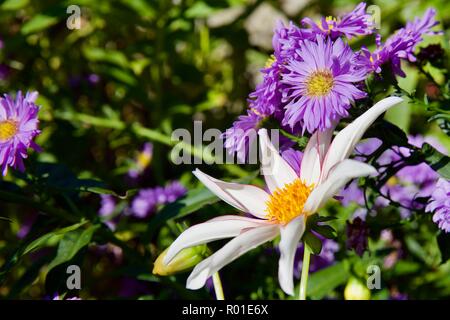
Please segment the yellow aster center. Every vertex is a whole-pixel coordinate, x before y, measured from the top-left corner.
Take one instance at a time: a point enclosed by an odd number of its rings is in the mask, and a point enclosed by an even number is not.
[[[5,141],[11,139],[17,132],[18,131],[17,122],[12,120],[6,120],[0,122],[0,141]]]
[[[276,223],[285,225],[293,219],[304,213],[303,208],[306,201],[314,186],[312,185],[307,185],[299,179],[297,179],[290,184],[286,184],[283,188],[279,188],[274,191],[267,202],[266,217],[270,221]]]
[[[390,177],[387,181],[387,185],[392,187],[393,186],[397,185],[399,182],[399,180],[394,176]]]
[[[332,73],[328,69],[323,71],[316,71],[311,74],[306,81],[306,85],[307,95],[310,96],[318,97],[327,95],[332,89],[334,85],[334,81]]]
[[[276,60],[275,56],[273,55],[271,55],[267,60],[265,64],[265,68],[270,68],[272,65]]]

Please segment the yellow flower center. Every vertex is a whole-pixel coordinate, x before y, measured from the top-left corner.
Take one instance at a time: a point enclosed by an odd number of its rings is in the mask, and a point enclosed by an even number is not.
[[[17,122],[12,120],[6,120],[0,122],[0,141],[6,141],[12,138],[17,132],[18,131]]]
[[[394,176],[390,177],[387,181],[387,185],[392,187],[393,186],[397,185],[398,183],[399,185],[399,180]]]
[[[270,68],[272,65],[276,60],[275,56],[272,54],[267,60],[265,64],[265,68]]]
[[[142,152],[138,154],[137,159],[137,163],[140,168],[145,169],[151,163],[152,157],[150,154],[143,152]]]
[[[286,184],[283,188],[276,189],[272,194],[267,204],[267,210],[266,218],[272,222],[285,225],[293,219],[303,213],[303,208],[306,201],[314,186],[312,185],[307,185],[299,179],[297,179],[290,184]]]
[[[333,76],[331,72],[327,70],[322,71],[317,71],[312,73],[308,78],[306,82],[306,88],[308,96],[314,96],[318,97],[327,95],[333,87],[334,83]]]

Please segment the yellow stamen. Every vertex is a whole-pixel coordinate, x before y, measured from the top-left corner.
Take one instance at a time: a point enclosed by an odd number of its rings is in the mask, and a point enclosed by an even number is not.
[[[285,225],[293,219],[302,214],[304,205],[309,195],[313,189],[314,185],[307,185],[299,179],[297,179],[290,184],[286,184],[283,188],[276,189],[272,194],[267,204],[267,213],[266,218],[272,222]]]
[[[386,183],[387,183],[388,186],[394,186],[398,184],[399,183],[398,179],[394,176],[393,176],[389,178]]]
[[[0,123],[0,141],[6,141],[14,137],[18,130],[17,123],[16,121],[10,120],[6,120],[1,122]]]
[[[307,96],[323,96],[328,94],[331,90],[333,88],[334,82],[333,76],[331,72],[327,70],[317,71],[312,73],[308,78],[306,82],[307,92]]]
[[[265,68],[270,68],[272,65],[276,60],[275,56],[273,55],[271,55],[267,60],[265,64]]]
[[[152,158],[151,154],[149,154],[145,152],[140,152],[137,157],[137,163],[139,167],[144,169],[147,168],[148,165],[150,165]]]

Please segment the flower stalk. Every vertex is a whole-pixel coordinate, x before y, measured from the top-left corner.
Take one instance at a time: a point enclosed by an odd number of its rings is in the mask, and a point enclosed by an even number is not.
[[[305,242],[304,245],[304,253],[303,257],[302,270],[300,283],[299,294],[299,300],[306,300],[307,284],[308,280],[309,272],[310,259],[311,251],[309,247]]]
[[[213,274],[213,284],[215,292],[216,298],[216,300],[225,300],[222,286],[221,279],[220,280],[219,272],[217,272]]]

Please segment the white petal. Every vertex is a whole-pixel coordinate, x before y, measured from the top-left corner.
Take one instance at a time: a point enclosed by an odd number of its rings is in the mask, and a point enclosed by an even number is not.
[[[230,241],[223,247],[212,255],[198,264],[194,269],[187,280],[186,288],[194,290],[203,287],[207,279],[222,268],[250,250],[274,238],[278,235],[279,229],[277,225],[270,225],[251,229],[243,233]]]
[[[382,100],[377,103],[336,135],[328,150],[323,167],[323,179],[327,176],[332,167],[341,161],[349,157],[349,156],[353,151],[355,146],[359,141],[367,129],[380,115],[391,107],[398,104],[404,100],[398,97],[389,97]]]
[[[260,227],[270,223],[263,220],[230,215],[229,215],[216,218],[203,223],[192,226],[186,230],[172,243],[167,252],[163,262],[167,264],[182,250],[186,248],[206,243],[217,240],[236,236],[250,228]]]
[[[292,182],[298,178],[294,170],[280,155],[271,142],[266,129],[260,129],[258,132],[259,136],[261,160],[261,173],[264,175],[267,186],[272,193],[278,188],[283,188],[287,184]]]
[[[280,254],[278,276],[280,285],[284,292],[290,295],[294,294],[293,274],[295,253],[299,242],[305,230],[305,220],[303,216],[301,216],[289,222],[286,226],[280,228],[281,240],[279,244]]]
[[[224,201],[236,208],[244,212],[250,213],[256,217],[263,218],[266,216],[266,203],[269,199],[269,194],[260,188],[252,185],[225,182],[214,178],[196,169],[193,173],[207,188]]]
[[[334,130],[335,126],[323,132],[317,131],[311,136],[305,149],[304,154],[302,160],[300,174],[300,178],[309,185],[313,183],[316,185],[318,184],[321,174],[321,169],[324,159],[329,147]]]
[[[318,210],[346,184],[351,179],[368,175],[378,172],[372,166],[355,160],[346,159],[335,166],[330,172],[327,179],[314,189],[309,196],[304,206],[304,211],[308,214],[314,214]]]

